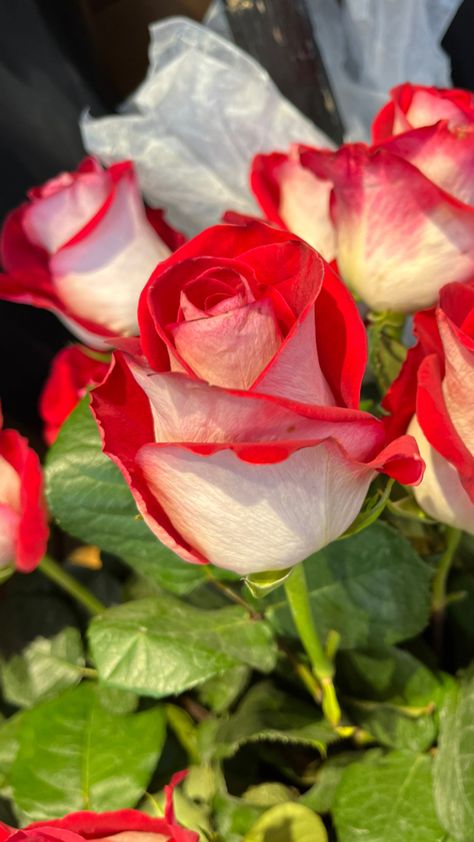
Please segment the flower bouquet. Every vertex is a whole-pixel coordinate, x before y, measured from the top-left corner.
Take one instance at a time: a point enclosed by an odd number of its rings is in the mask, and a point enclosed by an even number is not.
[[[1,299],[52,310],[71,332],[71,343],[55,358],[39,404],[47,450],[43,465],[22,434],[3,425],[0,434],[0,565],[2,630],[27,625],[26,643],[0,662],[3,719],[0,723],[0,841],[285,842],[471,842],[474,837],[474,624],[474,97],[466,91],[404,84],[392,90],[373,122],[372,144],[350,143],[335,149],[283,99],[249,58],[247,84],[261,92],[239,135],[229,129],[239,110],[238,77],[221,71],[228,47],[215,35],[202,64],[228,92],[226,108],[206,137],[175,109],[169,122],[156,120],[170,104],[169,86],[186,83],[187,69],[174,55],[173,23],[156,27],[156,41],[171,57],[158,83],[154,71],[122,115],[82,125],[91,154],[77,168],[34,188],[3,224]],[[188,91],[190,110],[207,120],[205,96]],[[199,28],[189,24],[182,37],[199,53]]]

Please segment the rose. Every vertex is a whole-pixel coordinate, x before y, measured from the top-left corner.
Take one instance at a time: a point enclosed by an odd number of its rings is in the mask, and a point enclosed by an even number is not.
[[[295,144],[290,149],[289,154],[281,153],[261,154],[256,156],[252,163],[250,180],[253,192],[267,219],[279,226],[292,232],[303,239],[316,249],[329,263],[335,256],[335,233],[330,214],[330,198],[332,183],[328,180],[317,176],[309,169],[302,166],[300,161],[299,146]]]
[[[390,92],[390,100],[375,116],[372,126],[372,138],[374,143],[378,143],[392,136],[411,129],[433,125],[440,120],[448,120],[451,127],[466,125],[474,123],[474,94],[461,89],[442,89],[405,83],[393,88]]]
[[[434,126],[412,130],[374,147],[363,144],[347,144],[334,153],[300,147],[300,161],[317,175],[333,181],[331,208],[336,231],[338,267],[345,282],[360,295],[374,311],[392,310],[408,312],[434,305],[440,288],[448,281],[466,281],[474,274],[474,125],[451,128],[445,120]]]
[[[164,222],[160,211],[149,211],[147,215],[138,189],[132,163],[122,162],[104,170],[94,158],[86,158],[74,173],[64,173],[29,192],[29,200],[8,216],[3,227],[1,243],[3,267],[8,274],[0,278],[0,298],[50,309],[83,341],[94,347],[101,347],[117,334],[132,335],[137,332],[136,309],[139,295],[151,272],[159,261],[165,258],[183,239]]]
[[[37,455],[28,445],[27,440],[16,431],[9,429],[2,429],[3,421],[0,409],[0,568],[13,564],[17,570],[25,573],[30,572],[36,567],[45,553],[48,535],[46,512],[43,497],[43,482],[41,469]]]
[[[401,372],[384,399],[384,406],[392,414],[386,423],[391,434],[407,431],[415,436],[426,464],[424,480],[414,493],[420,506],[431,516],[444,523],[458,527],[474,534],[474,399],[472,390],[474,379],[474,281],[467,284],[453,283],[443,287],[437,308],[415,314],[414,328],[418,341],[415,347],[411,348]]]
[[[96,385],[103,380],[108,369],[109,363],[84,347],[79,345],[71,345],[61,350],[55,357],[52,363],[49,375],[41,393],[39,407],[40,414],[44,424],[44,438],[49,446],[54,442],[61,426],[91,385]]]
[[[209,229],[189,242],[156,269],[141,296],[139,308],[142,357],[136,340],[130,340],[129,353],[117,352],[106,380],[92,392],[93,410],[102,432],[104,450],[122,470],[146,523],[164,543],[189,562],[207,561],[243,574],[292,566],[340,535],[358,514],[370,482],[379,470],[408,483],[419,481],[423,468],[413,439],[406,437],[387,443],[381,422],[357,408],[366,359],[366,335],[352,297],[317,253],[304,242],[270,226],[256,222],[246,225],[221,225]]]
[[[19,830],[6,826],[0,822],[0,842],[75,842],[138,842],[198,842],[199,835],[178,825],[175,819],[171,800],[174,787],[183,777],[185,773],[179,773],[172,778],[169,786],[165,787],[166,801],[164,818],[153,818],[136,810],[128,809],[112,812],[97,813],[86,811],[69,814],[63,818],[36,822]]]

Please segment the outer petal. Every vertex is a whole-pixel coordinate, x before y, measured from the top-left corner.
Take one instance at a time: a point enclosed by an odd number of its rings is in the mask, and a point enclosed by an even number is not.
[[[458,433],[450,416],[450,411],[445,402],[442,385],[442,369],[439,361],[436,356],[432,355],[424,359],[419,369],[416,414],[422,431],[433,448],[455,467],[459,475],[460,480],[469,497],[474,501],[474,455],[468,448]]]
[[[387,470],[404,482],[415,482],[420,478],[421,464],[412,439],[398,441],[382,451],[384,440],[383,426],[370,415],[350,410],[309,406],[262,395],[221,390],[177,374],[153,374],[132,363],[131,368],[119,353],[105,382],[94,391],[91,401],[104,436],[104,449],[121,468],[149,527],[158,537],[186,560],[209,560],[239,572],[289,566],[340,534],[357,514],[374,471]],[[126,404],[128,417],[125,422],[121,408]]]
[[[94,218],[106,202],[111,190],[111,181],[108,171],[99,169],[93,172],[82,173],[78,176],[74,174],[63,174],[50,182],[49,185],[58,184],[58,190],[50,189],[47,196],[44,189],[41,197],[30,202],[24,214],[23,225],[26,235],[30,241],[45,249],[52,254],[76,235]]]
[[[316,328],[319,362],[328,384],[337,404],[355,409],[359,407],[361,386],[367,363],[367,334],[353,297],[339,279],[336,269],[326,266],[323,284],[315,309]]]
[[[256,156],[252,164],[251,177],[252,190],[269,220],[286,228],[299,236],[316,249],[326,260],[331,261],[335,255],[335,235],[330,216],[329,203],[332,186],[331,182],[317,177],[309,170],[302,167],[299,161],[298,147],[293,147],[289,155],[277,153]]]
[[[91,398],[91,407],[102,435],[103,449],[118,466],[130,487],[138,508],[148,526],[152,529],[162,542],[187,561],[197,563],[205,561],[179,534],[158,502],[150,492],[146,483],[144,483],[135,463],[135,455],[143,444],[154,440],[154,423],[150,404],[145,394],[136,382],[121,354],[115,354],[107,377],[103,384],[93,391]]]
[[[413,128],[433,125],[440,120],[449,120],[451,125],[462,125],[473,121],[474,113],[474,98],[470,92],[460,89],[442,89],[405,83],[394,88],[390,92],[391,99],[378,113],[374,119],[372,127],[372,137],[374,143],[378,143],[392,136]]]
[[[315,164],[331,175],[334,181],[335,215],[338,243],[338,265],[345,282],[356,290],[374,310],[394,309],[400,311],[411,311],[431,305],[447,277],[461,281],[467,280],[474,272],[474,209],[459,202],[442,191],[409,163],[383,149],[370,150],[361,144],[346,146],[333,155],[328,154],[323,161],[319,155]]]
[[[445,404],[449,411],[449,415],[458,435],[474,458],[474,338],[468,345],[468,338],[460,336],[455,326],[440,308],[437,316],[445,357],[445,374],[442,387]]]
[[[19,514],[12,508],[4,503],[0,503],[0,568],[9,564],[15,561],[16,547],[16,543],[19,521]],[[0,840],[1,838],[1,828],[0,830]]]
[[[175,527],[191,543],[212,563],[244,575],[262,570],[286,568],[297,563],[341,534],[359,512],[372,476],[371,470],[356,468],[341,454],[335,445],[328,442],[296,451],[282,462],[267,464],[253,464],[241,461],[233,451],[225,450],[204,457],[177,447],[169,446],[145,445],[139,453],[137,459],[152,492],[167,511]]]
[[[474,535],[474,502],[461,483],[459,474],[455,467],[440,454],[429,442],[415,415],[409,427],[409,433],[415,437],[426,466],[424,477],[422,482],[414,491],[417,502],[427,514],[443,523],[462,529]]]
[[[15,548],[15,565],[18,570],[25,573],[30,572],[35,568],[45,553],[48,535],[46,512],[43,495],[43,481],[40,463],[36,453],[28,447],[27,441],[16,430],[1,430],[0,435],[0,456],[9,463],[18,476],[18,492],[16,501],[7,501],[19,516]]]
[[[49,375],[40,397],[39,411],[45,426],[44,435],[46,441],[50,446],[56,438],[61,426],[83,396],[88,386],[101,382],[107,372],[109,363],[96,359],[80,346],[72,345],[61,350],[54,358]]]
[[[116,838],[121,838],[123,833],[132,833],[137,835],[137,842],[142,838],[145,842],[149,842],[152,834],[155,838],[155,842],[162,839],[166,842],[198,842],[198,834],[180,827],[168,818],[153,818],[136,810],[128,809],[114,812],[94,813],[85,811],[71,814],[61,819],[35,823],[27,828],[28,834],[43,828],[46,832],[59,830],[77,835],[86,840],[94,840]]]
[[[138,331],[136,312],[139,295],[156,265],[168,256],[169,250],[157,236],[147,220],[133,173],[129,170],[118,183],[108,211],[88,235],[68,244],[53,256],[50,263],[57,294],[71,312],[83,319],[94,321],[117,333],[132,335]]]
[[[474,187],[472,175],[474,167],[474,110],[473,113],[473,124],[468,126],[450,127],[446,120],[435,125],[409,131],[386,142],[382,148],[402,158],[412,164],[431,181],[452,196],[469,205],[474,205]]]

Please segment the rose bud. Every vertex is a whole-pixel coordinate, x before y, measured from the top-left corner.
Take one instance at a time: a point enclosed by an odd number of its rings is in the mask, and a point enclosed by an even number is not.
[[[252,190],[267,220],[299,236],[312,246],[329,262],[335,258],[335,233],[331,219],[329,206],[332,187],[331,181],[317,176],[309,169],[302,167],[299,158],[299,145],[293,145],[288,154],[282,153],[261,154],[255,157],[252,163],[250,182]]]
[[[0,569],[11,564],[20,572],[27,573],[35,569],[45,554],[48,535],[47,518],[43,495],[43,478],[38,456],[28,445],[28,441],[15,430],[2,429],[3,420],[0,409]]]
[[[474,122],[474,96],[471,92],[460,89],[445,89],[404,83],[391,89],[389,102],[381,108],[375,117],[372,126],[372,137],[373,143],[379,143],[397,134],[416,128],[433,125],[441,120],[448,120],[450,127],[466,125]]]
[[[134,809],[127,809],[111,812],[97,813],[86,811],[69,814],[65,818],[39,821],[17,830],[0,822],[0,842],[66,842],[199,842],[199,834],[184,828],[176,823],[172,803],[172,794],[174,787],[184,778],[184,773],[177,773],[165,789],[166,804],[163,818],[155,818]]]
[[[49,375],[41,393],[39,407],[40,415],[44,423],[44,437],[47,444],[51,445],[55,440],[61,426],[87,391],[88,387],[97,385],[103,380],[108,369],[110,362],[99,358],[82,345],[71,345],[61,350],[55,357],[52,363]]]
[[[300,152],[302,163],[317,174],[331,179],[334,185],[331,205],[337,240],[337,262],[343,280],[375,311],[392,310],[406,313],[433,305],[447,278],[454,281],[466,281],[474,274],[474,125],[451,128],[445,120],[432,127],[416,129],[396,137],[377,147],[369,147],[364,144],[348,144],[333,153],[308,148]]]
[[[123,161],[104,170],[94,158],[86,158],[74,173],[63,173],[28,194],[30,200],[9,214],[4,224],[1,237],[1,256],[6,275],[0,278],[0,298],[52,310],[78,338],[94,348],[110,344],[114,335],[134,335],[137,331],[136,309],[140,293],[157,263],[166,257],[184,239],[165,223],[159,210],[146,212],[139,192],[133,165]]]
[[[141,296],[139,310],[142,357],[136,340],[129,340],[129,353],[117,352],[106,380],[92,392],[92,406],[103,435],[103,448],[123,472],[146,523],[160,540],[188,562],[210,562],[241,574],[290,567],[341,535],[359,512],[371,481],[380,470],[407,483],[418,482],[423,468],[414,440],[408,436],[389,443],[382,422],[357,409],[367,354],[365,331],[352,297],[326,263],[309,245],[281,230],[256,222],[245,225],[219,225],[202,232],[156,269]]]
[[[437,308],[415,314],[414,327],[418,342],[409,352],[401,372],[384,399],[384,406],[391,414],[386,424],[392,435],[407,430],[416,438],[426,465],[424,479],[415,492],[416,501],[428,515],[446,524],[474,533],[474,281],[467,284],[453,283],[443,287]]]

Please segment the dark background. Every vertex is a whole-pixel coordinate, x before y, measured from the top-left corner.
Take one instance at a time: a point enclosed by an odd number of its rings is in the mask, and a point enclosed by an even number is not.
[[[174,13],[201,19],[209,0],[0,0],[0,111],[2,118],[0,137],[0,219],[23,200],[26,190],[63,170],[74,169],[84,153],[78,128],[79,115],[86,106],[96,115],[111,112],[125,96],[132,92],[144,77],[147,67],[148,23]],[[54,353],[67,342],[69,335],[54,316],[44,311],[0,301],[0,394],[8,424],[24,430],[37,442],[39,438],[38,397]],[[453,80],[456,86],[474,89],[474,52],[472,48],[474,29],[474,0],[464,0],[443,42],[452,62]]]

